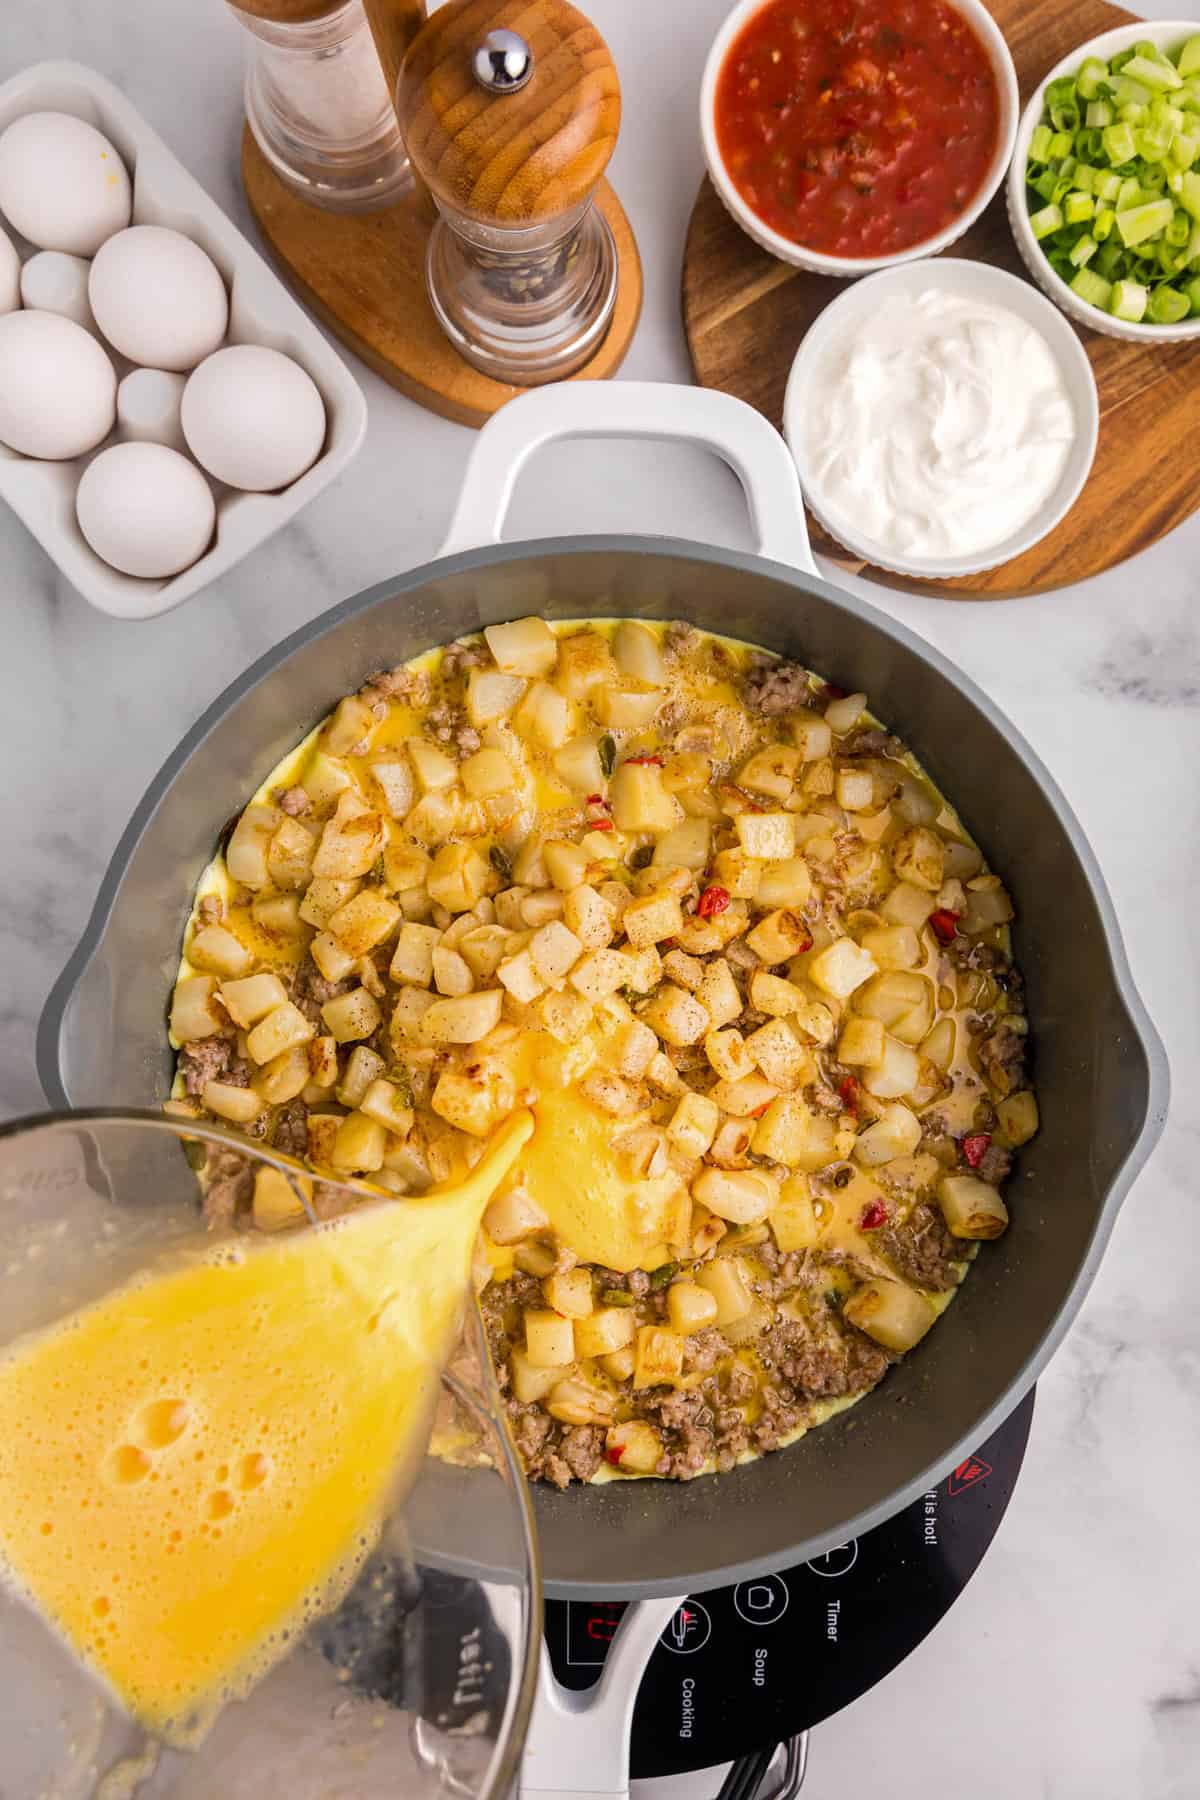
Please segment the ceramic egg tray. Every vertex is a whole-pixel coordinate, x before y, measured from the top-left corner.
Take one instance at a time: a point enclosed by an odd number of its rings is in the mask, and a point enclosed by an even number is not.
[[[226,343],[258,343],[292,356],[314,380],[326,408],[327,434],[320,457],[296,482],[278,494],[244,493],[216,486],[217,524],[211,548],[184,572],[163,581],[121,575],[94,554],[77,526],[74,500],[79,478],[90,456],[61,463],[26,458],[0,444],[0,493],[70,581],[97,608],[117,618],[145,619],[168,611],[225,572],[296,514],[344,468],[362,441],[366,422],[365,397],[343,363],[255,250],[114,85],[85,66],[63,61],[38,64],[0,85],[0,131],[24,113],[45,109],[71,113],[96,127],[112,141],[124,160],[133,184],[133,223],[173,227],[198,243],[217,264],[230,294],[230,321]],[[110,350],[119,379],[133,366]]]

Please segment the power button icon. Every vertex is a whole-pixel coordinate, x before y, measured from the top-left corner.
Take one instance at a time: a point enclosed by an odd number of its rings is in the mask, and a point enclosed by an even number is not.
[[[738,1615],[748,1624],[755,1626],[766,1626],[777,1622],[787,1610],[790,1594],[783,1580],[777,1576],[767,1575],[753,1581],[738,1584],[734,1589],[733,1602]]]

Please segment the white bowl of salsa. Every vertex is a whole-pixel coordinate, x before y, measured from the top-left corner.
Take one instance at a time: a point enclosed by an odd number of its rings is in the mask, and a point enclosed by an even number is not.
[[[711,46],[701,86],[701,129],[709,173],[720,199],[743,230],[768,252],[803,269],[833,276],[854,276],[934,254],[956,241],[979,215],[1003,182],[1015,139],[1020,105],[1015,70],[1003,36],[981,0],[743,0],[731,10]]]

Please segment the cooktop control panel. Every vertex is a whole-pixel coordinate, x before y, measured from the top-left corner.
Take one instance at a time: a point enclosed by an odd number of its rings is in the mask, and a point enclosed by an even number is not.
[[[1032,1393],[998,1431],[944,1481],[864,1538],[848,1541],[810,1563],[689,1597],[663,1631],[643,1680],[634,1716],[631,1773],[640,1779],[708,1767],[802,1731],[858,1698],[902,1660],[941,1618],[977,1567],[1007,1507],[1026,1445],[1033,1408]],[[596,1681],[625,1606],[620,1601],[547,1601],[546,1635],[556,1676],[567,1687],[584,1689]]]

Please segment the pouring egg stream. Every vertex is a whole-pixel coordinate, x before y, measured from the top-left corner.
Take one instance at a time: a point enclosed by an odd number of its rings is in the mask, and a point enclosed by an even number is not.
[[[456,1340],[470,1281],[471,1254],[482,1211],[532,1133],[532,1117],[515,1113],[464,1182],[425,1197],[365,1206],[345,1218],[266,1243],[226,1241],[154,1269],[48,1328],[17,1340],[0,1359],[0,1572],[147,1729],[178,1745],[197,1742],[225,1702],[242,1696],[288,1653],[312,1619],[340,1604],[416,1472],[432,1423],[440,1371]]]

